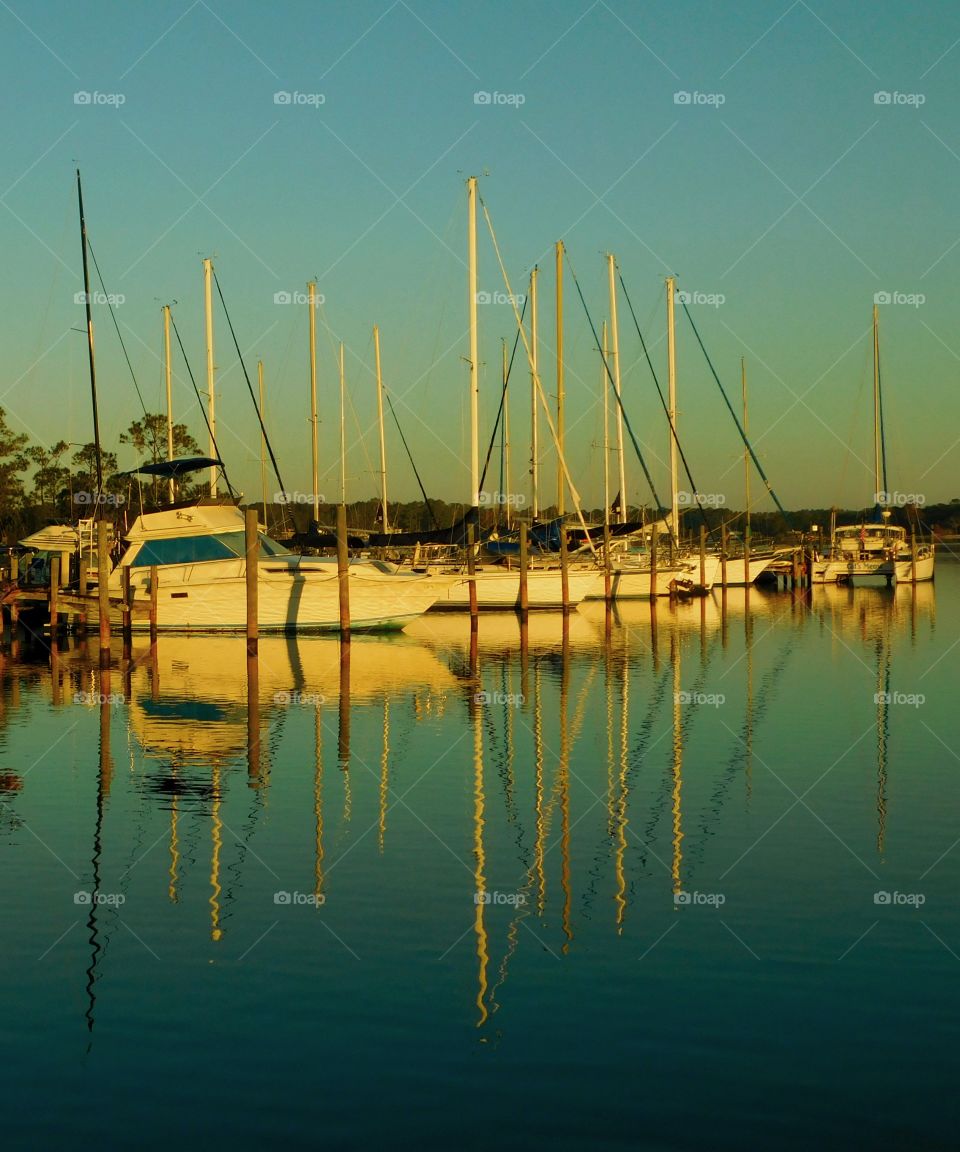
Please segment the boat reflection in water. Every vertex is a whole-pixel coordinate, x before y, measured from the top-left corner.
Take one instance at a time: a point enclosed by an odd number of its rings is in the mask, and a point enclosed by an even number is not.
[[[815,594],[768,595],[756,589],[732,589],[688,602],[622,604],[608,614],[602,604],[559,616],[483,616],[474,632],[463,619],[429,616],[395,639],[360,637],[348,645],[322,638],[261,638],[258,659],[248,661],[243,638],[163,637],[156,646],[136,651],[123,681],[130,744],[142,755],[142,789],[168,813],[163,891],[168,903],[178,905],[191,866],[204,859],[209,940],[222,949],[231,916],[255,939],[258,910],[240,900],[252,856],[274,870],[252,838],[262,824],[282,822],[283,850],[301,875],[309,871],[319,918],[335,867],[337,892],[362,884],[384,942],[401,938],[406,924],[382,893],[385,868],[403,873],[404,883],[441,886],[424,852],[440,843],[449,855],[450,902],[438,897],[430,929],[447,943],[437,957],[461,970],[470,940],[470,1019],[484,1035],[495,1033],[511,969],[528,968],[544,950],[561,961],[609,931],[647,949],[670,922],[653,932],[652,918],[683,913],[692,891],[714,892],[729,856],[717,857],[731,830],[749,822],[760,767],[770,765],[778,705],[787,709],[800,646],[838,647],[866,666],[876,693],[876,849],[883,857],[888,839],[889,697],[896,640],[936,624],[932,586],[889,591],[822,589]],[[110,752],[111,708],[103,707],[92,867],[97,884],[107,797],[116,784]],[[104,947],[95,907],[90,914],[89,1021]],[[304,776],[313,775],[305,812]]]

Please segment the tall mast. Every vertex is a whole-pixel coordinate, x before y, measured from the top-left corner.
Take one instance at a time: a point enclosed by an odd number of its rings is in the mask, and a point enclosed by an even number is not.
[[[614,384],[617,397],[621,398],[621,378],[615,278],[615,259],[612,253],[607,255],[609,288],[610,312]],[[618,403],[615,415],[616,421],[617,443],[620,495],[619,503],[620,507],[619,518],[621,524],[627,523],[627,496],[625,482],[625,464],[623,446],[622,404]],[[604,393],[606,397],[606,386]]]
[[[531,471],[532,493],[532,520],[539,518],[539,449],[537,384],[538,374],[538,332],[537,287],[538,268],[534,267],[530,274],[531,332],[531,397],[532,401],[531,422]]]
[[[309,355],[311,402],[312,471],[312,484],[313,508],[312,517],[315,521],[318,515],[319,499],[318,419],[317,406],[316,334],[316,282],[311,280],[308,284],[309,328]]]
[[[100,498],[103,488],[102,463],[96,383],[94,345],[94,331],[92,317],[88,267],[88,246],[82,196],[80,173],[78,168],[77,173],[77,187],[81,235],[85,306],[87,326],[89,371],[92,397],[97,495],[96,506],[96,519],[101,519],[103,514],[103,504]]]
[[[608,359],[608,333],[607,324],[605,320],[602,324],[602,351],[603,361],[601,365],[601,390],[603,401],[603,482],[604,524],[609,524],[609,513],[610,501],[608,455],[609,449],[608,406],[608,384],[606,376]]]
[[[212,293],[212,261],[206,257],[203,261],[204,281],[207,387],[208,393],[209,450],[210,458],[217,459],[215,438],[216,429],[215,414],[215,383]],[[209,494],[214,498],[217,494],[217,468],[213,465],[210,469]]]
[[[751,531],[750,473],[749,453],[745,443],[744,453],[745,497],[746,506],[745,539],[749,544]],[[747,385],[747,381],[745,365],[745,359],[741,357],[742,394],[743,416],[743,426],[745,441],[749,436]]]
[[[506,496],[506,527],[509,532],[511,525],[511,511],[510,452],[509,408],[508,393],[508,365],[506,340],[502,339],[502,374],[503,396],[503,440],[505,481],[502,487],[501,497]]]
[[[340,400],[340,503],[346,505],[346,472],[345,449],[345,385],[344,362],[344,345],[342,340],[339,345],[339,378]]]
[[[479,510],[479,457],[478,426],[479,386],[477,298],[477,257],[476,212],[477,179],[471,176],[467,181],[468,197],[468,279],[470,394],[471,442],[471,509]]]
[[[170,328],[170,305],[163,305],[165,383],[166,389],[167,421],[167,459],[171,462],[174,458],[174,446],[172,400],[172,374]],[[175,483],[172,475],[168,481],[169,489],[169,500],[172,505],[175,499]]]
[[[262,496],[264,511],[264,523],[267,524],[267,495],[266,472],[266,450],[265,435],[262,426],[261,431],[260,464]],[[260,418],[265,423],[264,384],[263,361],[258,359],[258,375]]]
[[[565,508],[564,499],[564,480],[562,459],[564,448],[564,409],[565,405],[564,388],[563,335],[563,260],[564,246],[562,241],[557,241],[555,247],[556,269],[556,369],[557,391],[557,437],[558,455],[561,459],[558,464],[557,487],[557,507],[559,516],[563,516]]]
[[[671,537],[675,544],[679,544],[679,509],[678,486],[676,385],[675,325],[674,320],[674,305],[675,277],[666,277],[667,299],[668,408],[668,418],[670,425],[670,472],[671,494]]]
[[[873,310],[873,346],[874,368],[874,438],[875,472],[874,502],[878,501],[878,494],[884,491],[882,480],[881,461],[880,404],[879,342],[878,323],[878,306],[874,303]]]
[[[377,403],[379,434],[381,486],[381,503],[382,529],[384,533],[388,532],[387,485],[384,423],[383,412],[383,394],[379,332],[378,326],[374,326],[373,331],[375,358],[377,393]]]

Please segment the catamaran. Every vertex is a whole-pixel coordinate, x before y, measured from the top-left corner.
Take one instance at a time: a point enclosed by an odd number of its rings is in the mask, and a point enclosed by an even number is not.
[[[900,582],[915,583],[934,579],[935,547],[932,541],[917,541],[914,534],[908,539],[906,528],[889,523],[891,511],[880,506],[888,497],[886,478],[886,459],[883,434],[879,346],[878,308],[875,303],[873,310],[874,398],[874,445],[875,507],[872,521],[839,527],[832,523],[829,549],[824,557],[815,553],[811,568],[811,583],[848,583],[868,579],[885,579],[887,583]]]

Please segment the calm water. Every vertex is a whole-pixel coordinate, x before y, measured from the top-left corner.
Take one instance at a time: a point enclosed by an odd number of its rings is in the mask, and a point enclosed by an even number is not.
[[[243,640],[162,638],[153,657],[140,642],[133,667],[102,682],[77,644],[3,664],[0,700],[0,851],[5,909],[0,998],[6,1147],[169,1147],[788,1149],[955,1149],[958,1145],[955,1079],[960,1022],[960,765],[956,689],[960,642],[960,568],[942,563],[935,590],[814,590],[811,598],[737,591],[697,603],[624,608],[605,637],[603,606],[573,615],[565,637],[559,617],[532,618],[525,648],[515,619],[482,618],[472,667],[467,620],[428,617],[398,639],[355,639],[346,671],[334,640],[262,641],[258,677],[249,690]]]

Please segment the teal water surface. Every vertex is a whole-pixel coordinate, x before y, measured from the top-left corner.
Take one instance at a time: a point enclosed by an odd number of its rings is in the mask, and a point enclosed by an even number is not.
[[[691,603],[625,606],[606,622],[603,607],[533,618],[524,636],[515,617],[481,617],[473,651],[467,619],[429,616],[395,639],[355,638],[345,666],[335,639],[262,640],[258,665],[248,669],[243,640],[164,637],[103,677],[75,638],[55,653],[7,650],[0,673],[0,842],[5,916],[0,994],[6,1147],[320,1147],[324,1148],[943,1149],[958,1147],[955,1091],[960,965],[960,748],[956,693],[960,638],[960,569],[942,563],[935,587],[730,593]]]

